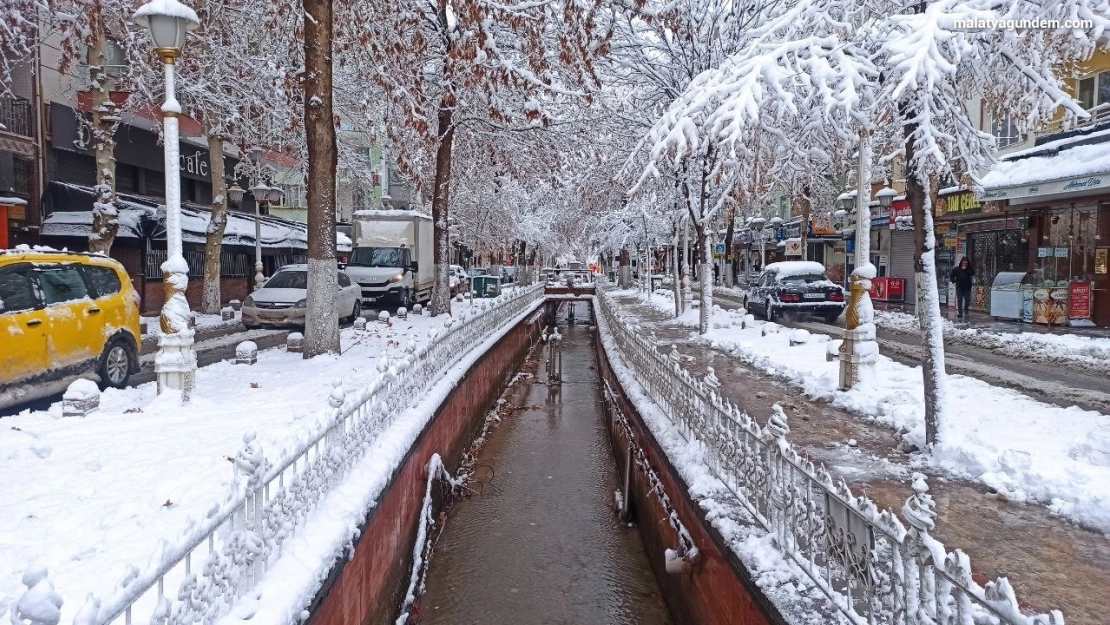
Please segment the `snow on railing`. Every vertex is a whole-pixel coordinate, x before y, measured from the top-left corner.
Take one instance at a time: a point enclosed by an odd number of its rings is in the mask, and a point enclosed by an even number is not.
[[[909,526],[908,530],[891,510],[882,510],[866,496],[856,496],[844,482],[797,453],[785,437],[790,431],[784,411],[777,405],[764,428],[718,393],[715,385],[698,379],[644,338],[644,332],[633,323],[619,319],[607,294],[600,290],[597,299],[599,328],[609,337],[618,357],[686,440],[703,444],[708,468],[776,539],[777,546],[803,570],[852,623],[876,624],[940,623],[956,625],[1000,624],[1017,625],[1063,625],[1063,615],[1058,611],[1032,616],[1022,614],[1009,581],[1004,576],[981,586],[974,581],[968,556],[960,550],[949,552],[931,534],[937,517],[924,475],[914,473],[913,492],[901,511]]]
[[[90,594],[74,620],[74,625],[106,625],[110,623],[213,623],[255,586],[268,568],[282,553],[282,545],[296,533],[307,516],[355,463],[373,448],[376,440],[407,408],[426,396],[427,389],[465,355],[536,303],[543,296],[543,285],[533,285],[490,300],[474,300],[476,306],[458,320],[449,320],[440,332],[432,328],[425,343],[420,345],[411,337],[407,344],[382,353],[377,366],[378,374],[367,386],[348,393],[337,379],[329,399],[330,415],[328,425],[316,436],[271,463],[249,433],[234,460],[236,480],[226,501],[213,507],[203,521],[195,523],[176,545],[163,541],[147,572],[132,567],[113,597],[103,602]],[[23,599],[38,601],[49,583],[43,570],[40,578],[31,579]],[[58,623],[29,618],[28,623]]]

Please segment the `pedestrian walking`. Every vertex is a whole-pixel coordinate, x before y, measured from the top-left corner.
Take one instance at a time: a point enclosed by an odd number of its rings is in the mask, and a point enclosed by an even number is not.
[[[719,279],[720,267],[718,263],[714,263],[713,269],[714,279],[714,284],[719,284]]]
[[[970,303],[972,283],[974,271],[967,256],[964,256],[950,274],[950,282],[955,286],[957,301],[958,315],[958,319],[965,320],[968,318],[968,311]]]

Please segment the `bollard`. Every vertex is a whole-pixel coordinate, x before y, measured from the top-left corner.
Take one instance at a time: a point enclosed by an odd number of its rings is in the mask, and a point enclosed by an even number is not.
[[[235,311],[239,311],[242,304],[240,300],[236,299],[229,300],[229,306]]]
[[[251,365],[257,363],[257,353],[258,349],[256,344],[252,341],[245,341],[238,344],[236,348],[236,364],[246,364]]]
[[[461,292],[456,295],[455,301],[460,303],[464,301],[464,298]]]
[[[807,330],[801,329],[794,329],[789,336],[789,346],[793,347],[794,346],[806,344],[810,338],[810,334]]]
[[[63,417],[83,417],[98,409],[100,401],[100,391],[96,383],[87,379],[78,379],[69,385],[63,396]]]
[[[304,336],[299,332],[291,332],[287,337],[286,348],[287,352],[296,353],[303,353]]]
[[[407,319],[408,315],[408,311],[407,308],[402,306],[398,308],[396,313],[396,317],[400,319]]]
[[[229,306],[221,308],[221,320],[226,321],[234,319],[235,315],[235,310]]]
[[[384,324],[388,324],[390,320],[390,315],[388,311],[383,310],[379,312],[377,318],[380,323]]]
[[[420,304],[414,304],[412,310],[413,314],[420,316],[424,315],[423,314],[423,306]]]
[[[359,331],[364,331],[366,328],[366,320],[363,316],[359,316],[354,320],[353,325],[354,330]]]

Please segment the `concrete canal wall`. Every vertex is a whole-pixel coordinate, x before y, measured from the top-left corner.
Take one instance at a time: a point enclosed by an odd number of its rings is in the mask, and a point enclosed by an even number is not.
[[[762,593],[745,567],[729,548],[720,533],[706,520],[704,511],[693,503],[687,494],[689,490],[660,447],[620,385],[612,369],[601,340],[596,345],[599,370],[614,405],[608,407],[607,423],[618,467],[623,477],[630,447],[643,450],[644,458],[658,477],[674,511],[690,535],[699,552],[697,560],[682,573],[666,573],[665,550],[679,548],[678,534],[667,521],[669,513],[660,498],[650,493],[652,487],[645,472],[633,464],[628,491],[632,516],[640,532],[654,573],[677,623],[695,625],[774,625],[786,623],[778,611]]]
[[[437,452],[452,472],[457,468],[462,454],[481,427],[488,410],[519,367],[531,345],[536,342],[543,328],[543,310],[542,306],[509,332],[477,361],[441,406],[393,476],[380,501],[369,513],[363,525],[351,560],[337,563],[310,608],[310,623],[318,625],[358,625],[392,623],[405,597],[412,565],[412,555],[426,486],[428,461]]]

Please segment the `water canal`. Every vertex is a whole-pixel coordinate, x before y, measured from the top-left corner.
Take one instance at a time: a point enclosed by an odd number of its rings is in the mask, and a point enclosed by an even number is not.
[[[542,350],[536,348],[524,365],[519,381],[505,392],[501,423],[489,433],[476,462],[492,468],[492,478],[478,495],[455,503],[442,527],[427,572],[427,591],[419,603],[419,622],[423,625],[517,624],[623,624],[664,625],[672,622],[636,529],[620,522],[614,511],[614,492],[620,487],[607,433],[601,383],[595,361],[595,332],[590,329],[588,304],[564,304],[561,313],[563,384],[546,385]],[[579,325],[567,325],[569,311]]]

